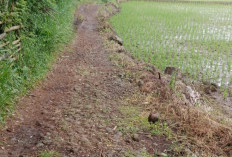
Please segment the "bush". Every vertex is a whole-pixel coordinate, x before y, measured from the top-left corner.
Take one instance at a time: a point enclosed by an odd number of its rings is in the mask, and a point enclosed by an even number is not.
[[[32,0],[28,1],[24,0],[0,0],[0,20],[7,24],[0,25],[0,34],[6,29],[16,25],[20,25],[24,27],[19,31],[12,32],[8,33],[4,41],[0,41],[0,45],[4,42],[16,40],[20,38],[21,40],[22,50],[18,53],[8,47],[0,48],[0,55],[7,54],[14,57],[8,57],[0,62],[0,121],[4,121],[4,117],[9,112],[14,100],[16,96],[22,93],[25,93],[27,89],[33,85],[38,79],[42,78],[48,69],[48,63],[51,62],[54,57],[54,53],[61,44],[66,43],[70,40],[73,34],[73,29],[72,22],[76,8],[79,2],[80,1],[74,0],[65,1],[63,0]]]

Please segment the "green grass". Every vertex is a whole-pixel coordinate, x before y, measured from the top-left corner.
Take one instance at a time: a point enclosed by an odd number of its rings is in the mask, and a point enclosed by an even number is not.
[[[188,3],[154,2],[132,1],[121,4],[121,13],[111,18],[111,22],[117,33],[124,41],[125,46],[137,59],[146,61],[156,65],[159,68],[163,70],[168,66],[177,67],[181,69],[182,73],[187,74],[192,79],[216,83],[224,89],[228,87],[231,89],[232,83],[232,59],[231,61],[232,53],[231,43],[232,39],[232,5],[203,4],[197,3]]]
[[[157,135],[159,136],[163,135],[167,137],[168,138],[172,138],[172,131],[165,122],[161,123],[163,122],[158,121],[155,123],[149,123],[148,120],[148,115],[141,112],[141,110],[139,107],[131,106],[121,106],[120,109],[121,113],[126,117],[120,121],[119,120],[118,126],[118,130],[125,134],[129,133],[133,134],[138,132],[141,131],[145,131],[149,132],[153,135]]]
[[[46,151],[42,151],[40,154],[40,157],[59,157],[60,155],[58,152],[54,151],[50,151],[44,150]]]
[[[0,56],[6,52],[11,54],[14,56],[15,60],[8,58],[4,60],[0,61],[0,122],[4,122],[5,116],[9,114],[14,107],[14,103],[17,96],[24,94],[31,88],[35,85],[36,82],[43,78],[51,66],[50,66],[56,58],[58,52],[61,52],[63,46],[68,43],[72,38],[74,34],[73,26],[74,14],[76,10],[78,5],[82,1],[75,0],[65,1],[61,0],[57,0],[56,4],[52,5],[52,11],[46,12],[42,12],[35,4],[33,7],[33,2],[26,2],[23,0],[19,0],[14,11],[18,13],[12,17],[13,25],[21,24],[25,27],[18,34],[13,32],[8,34],[7,40],[15,40],[16,37],[21,39],[22,49],[17,55],[14,51],[9,51],[9,49],[5,48],[0,49]],[[0,27],[1,28],[8,27],[12,24],[7,24]],[[8,12],[4,16],[9,17]],[[49,2],[49,7],[51,5]]]

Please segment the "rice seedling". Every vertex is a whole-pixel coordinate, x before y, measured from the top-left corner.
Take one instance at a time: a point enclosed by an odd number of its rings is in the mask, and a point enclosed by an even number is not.
[[[214,3],[200,3],[166,2],[156,1],[152,2],[138,1],[132,1],[130,2],[121,3],[121,13],[111,18],[111,22],[119,36],[121,36],[124,41],[126,49],[130,51],[137,59],[152,63],[162,70],[169,66],[178,68],[191,79],[215,83],[223,89],[226,96],[227,96],[232,87],[232,72],[231,67],[232,63],[232,42],[232,5],[225,5]]]

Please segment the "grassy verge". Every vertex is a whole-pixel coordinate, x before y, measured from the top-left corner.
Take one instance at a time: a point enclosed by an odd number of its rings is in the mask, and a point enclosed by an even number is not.
[[[8,59],[0,61],[0,108],[0,122],[4,122],[6,116],[12,111],[13,105],[16,99],[16,96],[26,93],[28,89],[33,87],[38,80],[42,79],[51,66],[50,65],[55,59],[58,53],[72,38],[74,34],[73,26],[74,14],[77,8],[81,1],[73,0],[68,1],[58,0],[55,2],[48,5],[42,5],[44,2],[28,2],[22,0],[17,3],[17,8],[13,10],[18,14],[11,18],[15,21],[15,24],[19,23],[25,27],[20,31],[20,34],[11,33],[8,38],[15,38],[15,36],[20,36],[21,42],[23,48],[21,52],[17,55],[16,60],[12,60]],[[1,48],[0,52],[2,53],[5,51]],[[9,27],[5,25],[1,27]]]

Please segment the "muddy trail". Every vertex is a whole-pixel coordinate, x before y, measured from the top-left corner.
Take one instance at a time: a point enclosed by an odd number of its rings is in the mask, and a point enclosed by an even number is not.
[[[109,52],[105,50],[102,39],[99,34],[97,16],[98,10],[100,6],[97,4],[86,4],[79,7],[77,14],[83,17],[83,21],[78,27],[77,36],[72,45],[66,48],[66,51],[58,59],[44,81],[28,95],[24,97],[18,102],[16,112],[12,117],[8,119],[6,126],[1,132],[1,140],[0,157],[25,157],[44,156],[49,153],[50,156],[73,157],[89,156],[94,157],[127,156],[127,154],[136,154],[160,152],[161,154],[171,143],[163,136],[154,136],[142,131],[138,134],[124,133],[117,126],[126,115],[121,112],[122,101],[131,96],[139,93],[139,89],[126,79],[122,79],[120,70],[111,61]],[[136,104],[140,104],[138,100]]]

